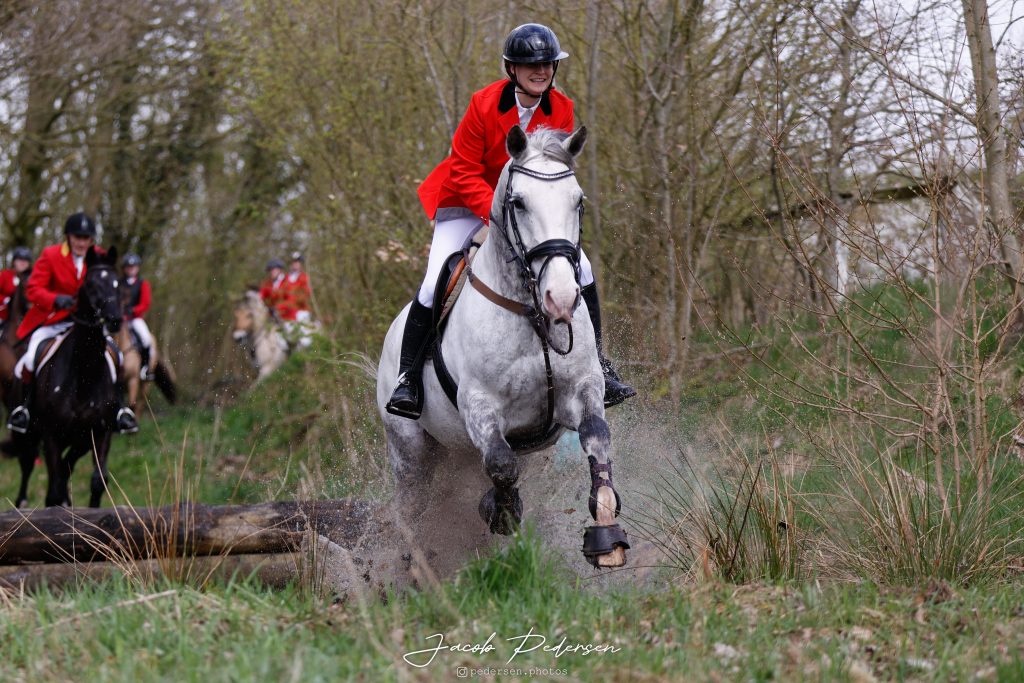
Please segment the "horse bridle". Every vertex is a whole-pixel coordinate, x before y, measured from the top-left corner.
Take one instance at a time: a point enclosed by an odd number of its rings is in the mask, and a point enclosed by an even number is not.
[[[93,308],[94,317],[92,319],[82,318],[80,315],[80,308],[76,306],[75,310],[71,316],[72,320],[77,324],[89,327],[101,327],[107,323],[103,318],[103,304],[107,304],[107,297],[100,302],[100,306],[87,297],[90,307]],[[109,272],[114,273],[115,281],[117,276],[116,271],[113,267],[103,264],[96,264],[89,268],[88,271],[101,272]],[[115,293],[114,298],[116,299],[119,295]]]
[[[573,335],[571,322],[567,323],[569,335],[568,347],[563,351],[553,344],[550,337],[550,323],[543,312],[539,296],[539,283],[552,259],[562,257],[568,259],[573,268],[575,280],[579,286],[581,252],[580,243],[564,239],[553,239],[542,242],[531,249],[526,249],[515,215],[514,199],[512,193],[512,175],[516,172],[545,181],[554,181],[576,175],[572,169],[554,173],[545,173],[512,163],[509,168],[502,208],[504,218],[499,228],[511,253],[508,262],[516,261],[523,286],[530,294],[533,305],[524,304],[497,293],[477,278],[470,265],[468,247],[464,252],[467,276],[473,288],[494,304],[527,318],[541,342],[545,364],[547,388],[547,423],[541,433],[550,432],[554,419],[555,396],[554,375],[550,360],[549,348],[562,356],[568,355],[573,349]],[[579,219],[579,235],[582,240],[584,206],[582,200],[578,209]],[[531,263],[540,258],[544,259],[538,274],[534,274]],[[574,309],[579,305],[580,297],[578,293]]]
[[[565,257],[573,268],[575,282],[579,285],[581,252],[580,243],[564,239],[552,239],[543,241],[527,251],[518,225],[512,188],[513,175],[517,172],[536,179],[550,182],[574,176],[572,168],[553,173],[546,173],[513,163],[509,169],[502,206],[503,220],[499,228],[511,253],[509,262],[516,261],[523,286],[532,299],[533,305],[521,305],[525,309],[520,313],[526,316],[545,347],[549,347],[558,354],[564,356],[569,354],[573,347],[573,335],[571,322],[567,323],[569,336],[568,347],[564,350],[558,348],[551,339],[550,322],[544,314],[540,298],[540,282],[546,270],[554,258]],[[582,232],[584,207],[581,201],[578,211],[579,236],[582,240]],[[532,263],[538,259],[544,259],[538,273],[534,273]],[[581,295],[577,294],[574,310],[579,304]]]

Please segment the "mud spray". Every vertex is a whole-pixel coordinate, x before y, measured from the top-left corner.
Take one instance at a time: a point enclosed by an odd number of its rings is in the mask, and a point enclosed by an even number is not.
[[[686,453],[695,470],[701,471],[701,454],[708,446],[688,439],[656,409],[634,402],[609,411],[615,484],[623,503],[619,522],[628,533],[631,546],[624,569],[599,570],[588,564],[581,552],[584,528],[593,523],[588,510],[590,479],[586,458],[575,432],[567,432],[554,447],[521,457],[520,493],[524,504],[524,525],[531,525],[547,550],[587,589],[600,590],[620,584],[641,588],[663,579],[666,557],[650,537],[650,525],[642,529],[637,516],[657,514],[658,487],[678,476],[681,453]],[[481,497],[491,486],[477,454],[444,455],[427,487],[430,491],[425,511],[412,517],[401,515],[385,502],[378,523],[357,548],[324,553],[325,585],[339,592],[415,585],[426,586],[454,575],[468,562],[504,546],[510,538],[491,534],[476,510]]]

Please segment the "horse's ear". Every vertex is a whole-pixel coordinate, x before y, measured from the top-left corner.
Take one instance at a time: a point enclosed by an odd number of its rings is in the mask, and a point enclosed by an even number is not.
[[[114,266],[117,262],[118,251],[116,246],[112,246],[107,252],[107,263]]]
[[[93,247],[89,247],[88,251],[86,252],[85,263],[87,268],[92,266],[98,261],[98,257]]]
[[[510,129],[506,139],[506,148],[509,155],[512,159],[516,159],[526,150],[527,144],[527,138],[526,134],[520,126],[516,125]]]
[[[575,158],[581,153],[586,141],[587,135],[587,127],[582,125],[579,129],[563,141],[562,146],[571,156]]]

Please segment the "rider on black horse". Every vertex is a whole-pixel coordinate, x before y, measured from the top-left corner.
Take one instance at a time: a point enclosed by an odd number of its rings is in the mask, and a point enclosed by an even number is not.
[[[76,213],[68,218],[64,227],[65,241],[45,248],[33,268],[26,287],[26,295],[32,307],[22,321],[17,331],[19,341],[31,333],[27,350],[15,367],[15,376],[26,383],[23,403],[11,412],[7,427],[15,432],[26,433],[30,424],[31,382],[34,376],[36,356],[40,344],[69,329],[74,323],[69,319],[76,304],[76,297],[85,277],[87,252],[91,249],[104,253],[95,246],[96,228],[94,221],[85,213]],[[119,403],[116,422],[119,433],[134,433],[139,430],[135,414],[123,402],[118,391]]]
[[[462,248],[465,242],[489,221],[494,190],[503,168],[509,159],[505,146],[506,136],[513,126],[520,125],[528,134],[540,126],[572,132],[574,125],[573,102],[553,86],[559,61],[568,57],[552,30],[540,24],[524,24],[511,31],[504,43],[503,57],[508,80],[501,79],[478,91],[472,96],[468,109],[453,138],[451,155],[433,170],[419,188],[419,197],[427,214],[435,223],[425,278],[411,304],[405,326],[401,351],[398,385],[386,407],[389,413],[412,419],[419,419],[422,391],[421,373],[425,357],[423,347],[429,338],[436,281],[447,258]],[[635,390],[621,380],[610,362],[603,354],[600,308],[591,264],[584,253],[580,253],[580,286],[595,332],[599,357],[605,380],[605,406],[615,405],[636,394]]]

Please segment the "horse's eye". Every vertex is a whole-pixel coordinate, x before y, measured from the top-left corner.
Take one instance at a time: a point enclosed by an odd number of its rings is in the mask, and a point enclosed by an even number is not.
[[[525,210],[525,204],[521,196],[512,196],[510,200],[513,207],[520,210]]]

